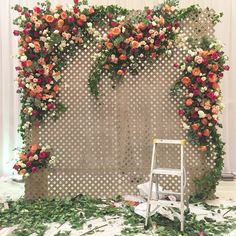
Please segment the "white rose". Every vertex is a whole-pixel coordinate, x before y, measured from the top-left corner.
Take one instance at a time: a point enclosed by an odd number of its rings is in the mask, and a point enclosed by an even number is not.
[[[60,15],[57,13],[55,15],[54,13],[54,18],[58,19]]]
[[[206,115],[201,109],[200,111],[198,111],[199,118],[203,118],[207,116]]]
[[[189,66],[188,65],[187,70],[190,74],[192,72],[192,68],[193,67]]]
[[[27,57],[24,55],[20,57],[20,60],[23,62],[27,60]]]
[[[90,22],[86,24],[88,25],[87,26],[90,28],[92,27],[92,23]]]
[[[155,21],[153,21],[152,24],[154,26],[156,26],[157,25]]]
[[[218,115],[214,114],[213,116],[212,114],[213,119],[217,120],[218,119]]]
[[[20,20],[19,18],[17,21],[18,24],[21,24],[22,22],[21,18]]]
[[[29,173],[27,173],[23,176],[28,177],[29,177]]]
[[[206,80],[206,77],[202,77],[201,80],[204,81]]]
[[[183,71],[186,69],[186,65],[184,64],[183,63],[180,67],[180,70]]]
[[[38,155],[34,155],[33,158],[36,160],[38,160]]]
[[[22,15],[21,17],[22,21],[25,21],[26,19],[25,15]]]
[[[189,93],[189,97],[193,97],[193,93]]]

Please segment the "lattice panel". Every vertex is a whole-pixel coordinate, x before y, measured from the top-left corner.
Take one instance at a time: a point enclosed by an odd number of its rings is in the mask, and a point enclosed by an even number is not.
[[[89,46],[85,49],[76,48],[73,56],[65,55],[68,64],[63,69],[62,87],[59,100],[66,105],[68,109],[56,122],[48,116],[40,128],[38,137],[35,133],[33,138],[43,144],[49,144],[53,147],[54,155],[58,158],[56,166],[29,178],[26,182],[26,198],[75,196],[81,193],[97,197],[112,197],[118,195],[137,193],[137,184],[147,181],[150,167],[152,144],[152,137],[175,139],[186,138],[186,134],[182,127],[178,113],[179,99],[170,97],[170,87],[180,75],[179,71],[173,68],[173,63],[182,61],[186,53],[179,49],[174,49],[172,57],[161,57],[156,63],[150,64],[146,62],[144,68],[137,76],[128,73],[116,89],[111,89],[112,83],[105,75],[99,89],[105,94],[99,102],[91,96],[87,86],[89,73],[94,62],[92,55],[96,50],[95,44],[88,42]],[[192,178],[201,176],[206,170],[213,167],[213,161],[202,157],[196,147],[186,143],[185,152],[187,171],[187,191],[190,195],[194,190]],[[204,35],[213,36],[214,31],[211,19],[213,12],[206,9],[186,19],[184,28],[182,30],[186,35],[198,38]],[[180,163],[179,156],[179,150],[172,147],[163,146],[158,149],[160,165],[177,168]],[[160,183],[165,189],[177,190],[179,183],[177,178],[161,176]]]

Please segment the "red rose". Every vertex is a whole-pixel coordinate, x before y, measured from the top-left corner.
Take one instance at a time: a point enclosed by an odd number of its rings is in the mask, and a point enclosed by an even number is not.
[[[19,31],[18,30],[14,30],[13,33],[15,36],[19,36]]]
[[[182,109],[180,109],[178,113],[179,113],[180,116],[183,116],[185,113],[186,112]]]
[[[224,68],[224,70],[228,71],[230,68],[228,65],[225,65]]]
[[[38,172],[39,168],[37,167],[33,167],[32,169],[32,173],[34,173]]]
[[[73,10],[75,14],[79,12],[78,8],[76,7],[74,8],[73,9]]]
[[[52,103],[48,103],[47,106],[48,110],[50,110],[54,108],[54,104]]]
[[[16,164],[12,167],[16,170],[17,170],[21,167],[17,164]]]
[[[41,9],[40,8],[36,6],[36,7],[33,8],[33,9],[36,13],[40,13]]]
[[[79,0],[74,0],[74,4],[78,4]]]
[[[48,158],[48,153],[43,151],[42,150],[39,154],[39,157],[42,159],[46,158],[47,156]]]

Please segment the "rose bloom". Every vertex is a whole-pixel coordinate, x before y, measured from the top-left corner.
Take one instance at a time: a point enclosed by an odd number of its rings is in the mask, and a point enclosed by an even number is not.
[[[199,76],[201,72],[201,70],[197,67],[192,70],[192,74],[195,76]]]
[[[114,27],[111,31],[112,35],[114,36],[118,36],[121,32],[120,28],[118,27]]]
[[[220,110],[220,107],[219,106],[215,106],[215,104],[212,108],[212,113],[214,114],[218,114]]]
[[[188,86],[190,83],[190,78],[186,76],[182,78],[181,81],[185,86]]]
[[[54,21],[54,17],[51,15],[46,15],[45,19],[48,23],[52,23]]]
[[[188,99],[187,99],[185,103],[187,106],[191,106],[193,102],[194,101],[190,98]]]
[[[200,56],[196,56],[194,60],[196,63],[201,64],[203,62],[203,58]]]
[[[137,41],[132,41],[131,45],[133,49],[134,48],[138,48],[139,44]]]

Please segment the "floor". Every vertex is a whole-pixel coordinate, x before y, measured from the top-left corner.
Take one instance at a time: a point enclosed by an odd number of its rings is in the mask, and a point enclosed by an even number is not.
[[[70,236],[85,235],[89,230],[88,225],[92,223],[93,226],[101,226],[104,231],[96,234],[96,236],[113,236],[119,234],[122,228],[122,219],[109,219],[109,216],[106,221],[99,219],[92,220],[92,221],[87,223],[83,229],[79,231],[72,230]],[[223,204],[225,206],[229,206],[236,205],[236,180],[234,181],[221,181],[217,188],[216,195],[217,199],[213,200],[209,200],[208,203],[212,204],[217,205]],[[0,177],[0,202],[3,202],[9,198],[15,200],[19,198],[24,195],[24,183],[18,183],[6,177]],[[60,226],[59,224],[55,223],[51,224],[49,228],[45,234],[45,236],[51,236],[55,234],[60,231],[66,230],[70,230],[70,226],[66,223]],[[14,229],[14,227],[10,228],[0,229],[0,236],[9,236]],[[199,213],[199,217],[202,213],[201,209],[196,209],[195,210],[193,206],[193,210],[196,214]],[[228,236],[236,236],[236,230],[227,235]],[[35,236],[34,234],[30,236]]]

